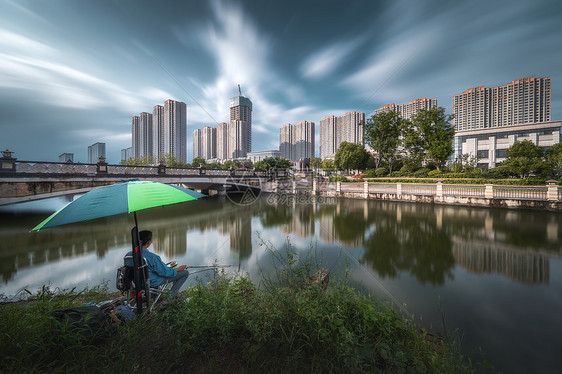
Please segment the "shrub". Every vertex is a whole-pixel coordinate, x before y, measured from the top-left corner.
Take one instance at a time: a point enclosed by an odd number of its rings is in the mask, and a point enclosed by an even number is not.
[[[366,170],[364,174],[365,178],[375,178],[377,176],[375,172],[375,169],[368,169],[370,170]]]
[[[428,177],[428,174],[430,170],[427,168],[421,168],[414,172],[413,175],[414,177],[423,178]]]
[[[388,174],[388,169],[384,167],[380,167],[375,170],[376,177],[382,177]]]

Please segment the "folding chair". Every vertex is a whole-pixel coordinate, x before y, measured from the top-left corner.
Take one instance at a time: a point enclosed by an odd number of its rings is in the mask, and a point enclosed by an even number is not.
[[[151,287],[148,272],[148,266],[145,259],[143,258],[141,267],[144,280],[143,284],[141,284],[142,292],[141,299],[144,304],[145,302],[149,312],[151,312],[155,304],[160,300],[161,296],[166,294],[172,288],[172,283],[165,281],[157,287]],[[135,300],[135,289],[133,273],[133,259],[132,255],[126,255],[124,258],[124,266],[118,269],[117,274],[116,287],[126,295],[125,304],[134,309],[136,309],[136,305],[132,305],[131,301]]]

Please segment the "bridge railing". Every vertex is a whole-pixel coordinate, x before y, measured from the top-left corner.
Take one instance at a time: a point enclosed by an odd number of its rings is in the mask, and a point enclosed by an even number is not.
[[[221,169],[192,168],[174,167],[146,166],[122,165],[113,165],[103,164],[105,167],[103,174],[108,175],[120,175],[143,176],[147,175],[188,176],[204,175],[210,177],[225,177],[248,178],[256,177],[265,178],[288,178],[288,171],[258,171],[250,169],[231,169],[227,170]],[[99,168],[100,164],[90,164],[55,162],[28,161],[15,161],[15,174],[70,174],[77,175],[84,174],[90,176],[99,174]]]

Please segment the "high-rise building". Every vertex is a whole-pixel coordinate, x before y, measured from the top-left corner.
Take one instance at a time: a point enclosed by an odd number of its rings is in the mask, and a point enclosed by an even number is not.
[[[202,130],[200,129],[195,129],[193,133],[193,158],[202,157]]]
[[[153,124],[153,149],[152,153],[155,161],[159,161],[160,157],[165,154],[164,149],[165,149],[164,126],[164,107],[160,105],[153,106],[152,118]]]
[[[363,144],[363,131],[365,119],[365,113],[352,111],[342,116],[336,117],[332,115],[326,117],[320,121],[320,158],[334,157],[339,145],[343,142],[347,142],[359,144]]]
[[[551,83],[550,77],[544,78],[536,78],[532,76],[514,80],[507,85],[490,88],[482,86],[471,88],[462,93],[453,96],[453,122],[456,131],[501,127],[534,123],[546,122],[550,121]]]
[[[100,157],[106,158],[106,145],[107,144],[98,142],[88,147],[88,163],[93,164],[98,162]]]
[[[133,116],[132,119],[132,148],[133,158],[137,158],[141,156],[141,138],[140,131],[141,133],[140,126],[140,117],[138,116]]]
[[[421,109],[429,110],[437,107],[437,99],[429,99],[425,97],[414,99],[409,103],[397,105],[393,103],[384,105],[380,108],[375,110],[375,114],[387,111],[396,111],[402,119],[409,119],[417,113]]]
[[[202,129],[202,135],[201,133],[202,141],[202,157],[206,160],[215,159],[217,156],[217,128],[209,127],[207,126]]]
[[[230,158],[229,154],[228,143],[228,123],[219,123],[217,127],[217,158],[221,160],[226,160]]]
[[[152,114],[145,112],[141,112],[139,118],[140,116],[140,130],[139,134],[140,138],[139,142],[140,144],[140,155],[144,156],[153,157],[153,119]]]
[[[72,163],[73,161],[73,153],[64,153],[60,155],[59,156],[59,162],[65,162]]]
[[[132,147],[127,147],[129,148],[122,149],[121,152],[121,159],[122,161],[127,160],[133,157],[132,154]]]
[[[465,155],[476,157],[480,167],[493,168],[506,159],[506,150],[517,141],[528,140],[541,147],[547,148],[559,143],[562,138],[562,123],[558,121],[550,121],[551,95],[550,77],[544,78],[527,77],[517,79],[506,85],[492,88],[487,88],[483,86],[472,88],[453,97],[453,107],[455,134],[453,141],[453,147],[454,151],[453,160]]]
[[[187,107],[185,103],[168,99],[164,104],[164,127],[163,131],[164,141],[164,153],[173,155],[178,162],[186,162],[187,156]]]
[[[283,125],[280,129],[280,147],[281,157],[294,161],[298,161],[304,159],[314,157],[315,137],[315,122],[301,121],[294,125],[289,124]]]
[[[229,136],[229,148],[230,158],[235,158],[246,157],[247,153],[252,151],[252,102],[246,97],[240,95],[230,99],[230,113]]]

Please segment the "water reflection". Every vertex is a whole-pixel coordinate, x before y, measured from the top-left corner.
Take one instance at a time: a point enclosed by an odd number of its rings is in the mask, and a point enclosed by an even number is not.
[[[458,265],[470,272],[500,274],[513,280],[530,284],[550,282],[550,255],[560,253],[558,242],[561,226],[560,215],[531,211],[516,211],[358,200],[340,200],[335,205],[288,204],[270,205],[264,197],[250,206],[240,206],[218,199],[207,199],[184,205],[153,209],[138,213],[140,228],[153,230],[157,243],[156,250],[170,258],[180,257],[186,254],[189,247],[199,245],[189,241],[189,232],[198,231],[202,234],[214,231],[229,238],[231,254],[240,261],[250,258],[253,250],[252,235],[252,223],[254,216],[262,229],[277,229],[281,236],[295,233],[298,237],[311,239],[318,237],[324,244],[335,244],[347,248],[360,248],[364,252],[355,252],[360,262],[374,270],[380,277],[395,278],[402,272],[408,272],[423,284],[442,285],[454,278],[454,266]],[[84,223],[33,233],[27,231],[44,218],[44,214],[2,213],[0,232],[6,240],[1,253],[0,270],[3,282],[8,283],[19,270],[45,263],[57,262],[91,253],[101,260],[112,248],[120,248],[129,246],[132,218],[125,215],[104,218]]]

